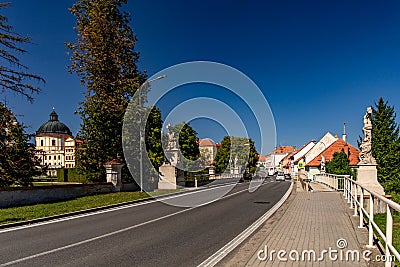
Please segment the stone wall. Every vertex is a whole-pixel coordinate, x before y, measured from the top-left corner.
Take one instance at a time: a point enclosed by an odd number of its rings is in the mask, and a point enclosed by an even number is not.
[[[110,183],[100,183],[98,184],[91,184],[69,185],[48,186],[27,188],[19,189],[16,188],[0,189],[0,208],[14,206],[30,205],[34,204],[50,202],[67,200],[90,195],[110,193],[114,191],[114,186]]]

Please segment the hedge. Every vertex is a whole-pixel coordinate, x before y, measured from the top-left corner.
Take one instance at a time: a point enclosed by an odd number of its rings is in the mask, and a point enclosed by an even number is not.
[[[83,175],[78,173],[77,169],[73,168],[67,168],[69,169],[63,168],[57,170],[57,181],[60,182],[72,182],[85,183],[89,183],[89,180]]]

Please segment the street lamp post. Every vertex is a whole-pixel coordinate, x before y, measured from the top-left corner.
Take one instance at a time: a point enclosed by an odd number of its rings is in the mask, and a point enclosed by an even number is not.
[[[142,193],[143,191],[143,167],[142,160],[143,162],[142,148],[143,142],[142,129],[139,129],[139,139],[140,159],[140,188]],[[149,86],[151,82],[161,79],[165,78],[166,76],[167,75],[162,75],[150,80],[148,80],[143,83],[139,88],[139,108],[142,108],[142,98],[141,93],[143,87],[144,89],[144,86]],[[142,116],[140,116],[140,128],[142,125]]]

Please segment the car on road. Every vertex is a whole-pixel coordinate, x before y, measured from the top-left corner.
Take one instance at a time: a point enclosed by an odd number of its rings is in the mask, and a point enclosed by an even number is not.
[[[268,171],[268,176],[273,176],[274,174],[274,168],[270,168]]]
[[[287,179],[291,179],[291,174],[287,173],[285,175],[284,173],[284,178]]]
[[[285,177],[283,172],[278,172],[276,177],[276,181],[285,181]]]

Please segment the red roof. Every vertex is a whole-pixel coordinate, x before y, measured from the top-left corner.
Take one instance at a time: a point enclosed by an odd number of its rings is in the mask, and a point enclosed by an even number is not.
[[[333,158],[333,154],[336,152],[345,152],[348,156],[350,161],[349,165],[352,166],[356,166],[359,162],[359,156],[360,150],[358,149],[346,142],[342,139],[339,139],[336,141],[314,159],[305,166],[312,166],[316,167],[321,165],[322,155],[325,157],[326,162],[330,162]]]
[[[203,139],[199,140],[199,147],[205,147],[216,146],[216,143],[215,143],[209,139]]]
[[[104,165],[121,165],[122,163],[117,159],[112,159],[114,160],[104,163]]]
[[[288,146],[282,146],[277,148],[276,148],[273,153],[276,154],[283,154],[290,153],[296,150],[296,147]]]
[[[267,156],[265,155],[259,155],[258,160],[260,162],[266,162],[267,158]]]

